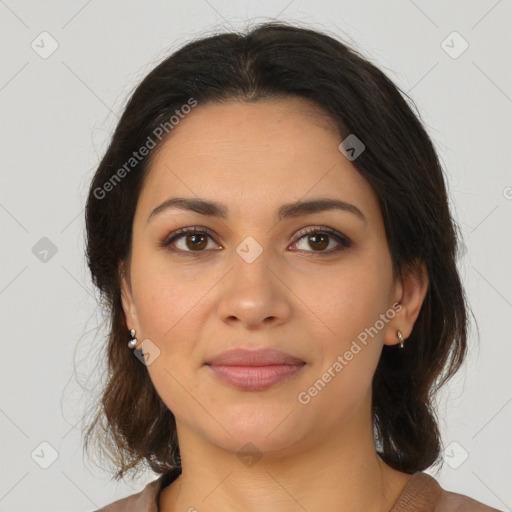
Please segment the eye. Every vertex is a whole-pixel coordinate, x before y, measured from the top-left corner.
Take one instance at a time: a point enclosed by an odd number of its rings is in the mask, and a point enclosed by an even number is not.
[[[328,255],[351,247],[352,243],[349,239],[333,229],[326,227],[309,227],[299,232],[299,240],[293,244],[299,248],[299,250],[304,250],[307,252],[316,252],[320,255]],[[339,245],[327,250],[325,250],[330,244],[329,238],[333,240]],[[298,247],[303,239],[304,239],[303,248]],[[304,247],[308,247],[308,246],[314,249],[311,251]]]
[[[348,238],[333,229],[326,227],[309,227],[302,230],[298,233],[299,239],[291,245],[296,247],[301,251],[312,253],[318,253],[318,255],[328,255],[351,247],[352,243]],[[198,256],[210,249],[219,249],[218,244],[213,244],[213,247],[208,247],[209,239],[213,241],[214,235],[209,229],[201,227],[186,227],[172,233],[161,242],[159,246],[164,247],[173,252],[194,256]],[[332,241],[335,241],[334,247],[328,250],[324,250],[330,246]],[[302,248],[298,246],[304,238],[305,242]],[[308,246],[314,250],[307,250]]]
[[[213,239],[213,234],[207,228],[197,227],[185,227],[173,233],[160,244],[162,247],[166,247],[173,252],[179,252],[188,253],[194,256],[199,255],[208,247],[208,238]],[[177,245],[181,241],[181,247]]]

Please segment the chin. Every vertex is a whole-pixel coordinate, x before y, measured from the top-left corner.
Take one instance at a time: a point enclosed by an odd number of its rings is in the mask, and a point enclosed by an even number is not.
[[[224,449],[237,453],[245,450],[266,453],[280,453],[301,440],[301,429],[304,425],[303,417],[289,415],[290,410],[277,405],[273,407],[233,407],[230,414],[222,414],[221,410],[217,408],[216,420],[200,427],[201,435],[212,443]]]
[[[252,456],[256,460],[262,456],[269,457],[282,457],[285,453],[289,451],[291,446],[296,444],[298,440],[290,437],[289,432],[283,432],[283,435],[273,435],[267,436],[266,433],[258,432],[250,429],[244,432],[233,432],[233,436],[225,435],[210,438],[210,442],[225,450],[235,453],[240,460],[244,463],[246,455]]]

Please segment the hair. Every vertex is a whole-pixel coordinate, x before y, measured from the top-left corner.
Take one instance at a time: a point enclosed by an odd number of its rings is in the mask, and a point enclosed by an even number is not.
[[[438,390],[460,368],[467,351],[468,307],[455,262],[460,247],[457,227],[450,214],[443,171],[429,136],[405,99],[412,100],[361,54],[326,33],[275,21],[260,24],[242,33],[227,32],[191,40],[156,66],[133,91],[92,180],[85,209],[87,262],[109,323],[107,350],[108,376],[93,418],[85,435],[85,448],[95,436],[96,446],[114,466],[116,479],[146,463],[155,473],[164,473],[181,466],[175,419],[154,388],[146,368],[127,347],[128,328],[121,301],[121,277],[131,253],[132,225],[140,190],[157,150],[167,138],[160,136],[163,126],[170,137],[169,119],[193,100],[200,104],[232,101],[249,102],[297,97],[311,101],[333,122],[341,141],[353,133],[367,146],[352,163],[377,194],[391,256],[393,276],[402,280],[406,271],[419,272],[423,262],[428,274],[428,290],[404,351],[385,344],[372,381],[372,414],[377,453],[390,467],[410,474],[440,463],[441,439],[433,401]],[[134,151],[152,141],[154,148],[147,156],[133,163]]]

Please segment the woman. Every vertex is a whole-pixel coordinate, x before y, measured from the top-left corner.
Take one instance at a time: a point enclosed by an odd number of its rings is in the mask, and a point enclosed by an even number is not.
[[[94,434],[116,469],[116,479],[146,462],[159,477],[140,492],[102,508],[106,511],[340,511],[486,511],[495,510],[470,498],[444,490],[424,470],[442,461],[440,435],[432,405],[433,393],[460,368],[466,354],[468,309],[456,266],[457,232],[450,214],[442,169],[428,135],[396,87],[383,73],[353,50],[328,35],[276,22],[258,26],[245,35],[227,33],[191,42],[158,65],[138,86],[129,102],[91,184],[86,210],[88,264],[94,281],[104,297],[111,321],[108,349],[109,376],[100,407],[87,433],[86,447]]]

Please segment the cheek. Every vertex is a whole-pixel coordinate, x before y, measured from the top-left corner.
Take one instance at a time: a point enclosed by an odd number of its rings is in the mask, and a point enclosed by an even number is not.
[[[318,351],[321,355],[318,378],[322,377],[321,373],[328,370],[336,376],[329,387],[334,400],[343,399],[345,403],[360,397],[369,388],[382,351],[382,336],[386,325],[381,316],[386,313],[390,282],[386,269],[377,261],[361,258],[349,266],[341,267],[319,286],[315,287],[315,293],[308,296],[312,309],[322,321],[318,330],[317,341],[320,345]]]
[[[200,364],[196,351],[197,347],[197,340],[201,339],[201,330],[206,321],[208,307],[212,308],[205,295],[215,283],[215,278],[210,275],[200,279],[191,267],[183,272],[183,266],[173,265],[160,256],[148,255],[144,258],[142,254],[138,261],[133,258],[132,284],[140,327],[143,339],[149,339],[157,348],[151,348],[157,355],[148,366],[148,371],[155,387],[167,406],[172,409],[182,403],[186,403],[190,398],[184,391],[184,387],[188,389],[193,385],[190,374],[195,366]]]
[[[198,280],[197,273],[183,271],[182,266],[173,265],[161,255],[149,255],[145,257],[142,253],[138,260],[134,257],[132,268],[132,284],[139,321],[145,337],[154,338],[158,343],[166,344],[173,340],[183,338],[184,331],[198,325],[187,320],[201,311],[201,299],[211,286],[207,280]]]
[[[351,280],[342,284],[332,285],[326,301],[317,303],[322,305],[322,310],[317,312],[329,329],[323,328],[325,334],[316,338],[320,359],[314,377],[310,384],[313,388],[317,379],[327,383],[315,401],[318,414],[327,416],[332,415],[333,421],[339,421],[357,406],[368,392],[382,351],[382,327],[379,321],[384,302],[376,295],[377,291],[371,286],[362,286],[360,280],[357,287]],[[334,403],[340,405],[339,410],[328,412]]]
[[[190,400],[190,368],[193,359],[194,341],[199,338],[200,322],[197,317],[200,312],[200,299],[204,292],[190,284],[184,282],[180,276],[159,268],[155,265],[146,265],[142,271],[132,277],[132,284],[136,301],[137,312],[143,339],[149,339],[154,345],[148,345],[157,355],[146,368],[158,394],[169,409],[182,414]]]
[[[363,330],[373,325],[379,318],[380,314],[385,312],[389,293],[387,277],[382,270],[362,261],[362,263],[330,272],[328,278],[318,282],[314,288],[304,287],[299,293],[306,298],[306,302],[324,323],[327,332],[331,331],[337,339],[346,341],[351,339]]]

